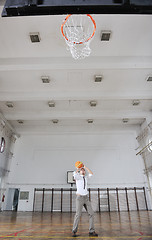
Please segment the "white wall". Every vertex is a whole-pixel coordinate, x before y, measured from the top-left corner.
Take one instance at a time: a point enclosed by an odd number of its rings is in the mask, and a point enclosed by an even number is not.
[[[90,182],[90,187],[139,187],[146,186],[145,179],[143,172],[143,166],[142,159],[136,155],[136,134],[132,131],[122,131],[120,132],[106,132],[102,134],[65,134],[61,135],[57,134],[55,135],[23,135],[17,140],[8,181],[8,188],[18,188],[22,191],[30,191],[29,200],[30,201],[20,200],[18,210],[32,210],[34,187],[70,187],[67,183],[67,171],[75,169],[74,165],[76,161],[80,160],[94,172],[94,176]]]

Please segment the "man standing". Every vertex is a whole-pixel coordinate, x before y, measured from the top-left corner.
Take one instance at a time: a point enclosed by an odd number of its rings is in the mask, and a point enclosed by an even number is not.
[[[92,176],[93,174],[91,170],[84,166],[80,169],[77,169],[73,174],[74,178],[76,181],[77,192],[75,193],[77,194],[76,201],[76,213],[74,219],[73,227],[72,231],[73,233],[73,237],[77,237],[76,233],[78,228],[79,221],[81,216],[83,206],[85,205],[87,211],[89,215],[89,236],[96,236],[97,238],[98,234],[95,232],[94,223],[94,213],[92,209],[91,202],[90,202],[88,197],[87,182],[87,178]],[[86,169],[88,173],[88,176],[86,176]],[[80,174],[79,172],[80,170]]]

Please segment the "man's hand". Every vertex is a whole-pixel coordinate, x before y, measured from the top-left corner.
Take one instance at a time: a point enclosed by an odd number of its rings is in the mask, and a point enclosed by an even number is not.
[[[93,175],[93,172],[88,168],[84,165],[84,167],[88,172],[88,173]]]

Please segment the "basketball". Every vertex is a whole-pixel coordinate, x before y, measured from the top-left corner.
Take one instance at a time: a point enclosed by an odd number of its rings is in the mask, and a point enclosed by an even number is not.
[[[76,168],[80,168],[84,167],[83,163],[81,161],[77,161],[75,164],[75,165]]]

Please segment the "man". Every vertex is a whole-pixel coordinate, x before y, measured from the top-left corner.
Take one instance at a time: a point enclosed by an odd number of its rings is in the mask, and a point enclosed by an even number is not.
[[[77,169],[73,174],[74,178],[76,182],[77,191],[76,194],[77,194],[76,201],[76,212],[74,220],[72,232],[73,232],[73,237],[77,237],[76,233],[77,231],[80,218],[82,211],[83,206],[85,205],[85,207],[89,215],[89,236],[96,236],[97,238],[98,234],[95,232],[94,223],[94,213],[92,209],[91,202],[90,202],[88,197],[87,182],[87,178],[92,176],[93,174],[91,170],[84,166],[80,169]],[[86,176],[86,169],[88,173],[88,176]],[[80,174],[79,172],[80,170]]]

